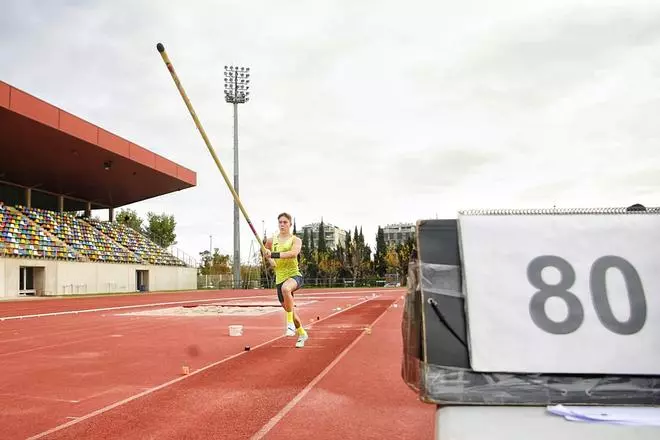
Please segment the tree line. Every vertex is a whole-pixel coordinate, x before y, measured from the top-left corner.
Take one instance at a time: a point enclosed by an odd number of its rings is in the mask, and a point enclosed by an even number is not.
[[[319,285],[337,285],[348,279],[356,285],[373,285],[382,280],[397,279],[403,286],[406,281],[409,261],[414,247],[414,236],[402,243],[386,245],[383,228],[377,227],[375,252],[366,243],[361,227],[355,226],[352,232],[348,230],[344,241],[331,247],[320,237],[325,237],[325,224],[321,221],[317,238],[307,229],[303,230],[301,251],[298,257],[299,265],[307,283]],[[208,275],[231,274],[232,256],[221,254],[216,247],[212,255],[208,250],[201,252],[200,274]],[[264,286],[272,287],[274,279],[274,270],[266,265],[261,258],[259,267],[252,265],[241,265],[241,278],[260,278]],[[293,234],[299,236],[294,223]],[[267,236],[262,240],[265,245]]]
[[[176,223],[173,215],[161,214],[156,214],[148,211],[146,221],[139,217],[136,211],[129,209],[122,209],[115,217],[114,221],[129,227],[142,234],[152,241],[164,248],[177,244],[175,231]]]
[[[374,253],[366,243],[361,227],[355,226],[353,231],[347,231],[344,241],[331,247],[321,237],[325,237],[325,225],[321,220],[316,241],[309,228],[304,230],[302,236],[302,248],[298,258],[300,268],[307,281],[322,285],[335,285],[344,280],[350,280],[357,285],[374,284],[378,281],[396,279],[403,285],[406,281],[409,261],[415,245],[414,235],[402,243],[386,245],[383,229],[379,226],[376,235],[376,244]],[[165,248],[176,244],[175,222],[174,215],[147,213],[147,219],[140,218],[134,210],[123,209],[115,216],[115,221],[123,224],[141,233],[154,242]],[[204,275],[223,275],[232,273],[233,262],[232,256],[220,253],[217,247],[211,252],[207,250],[200,252],[199,274]],[[259,278],[264,286],[272,287],[275,278],[273,269],[263,263],[263,259],[257,264],[241,264],[241,280],[252,280]],[[294,223],[293,234],[300,237]],[[264,235],[263,244],[268,239]]]

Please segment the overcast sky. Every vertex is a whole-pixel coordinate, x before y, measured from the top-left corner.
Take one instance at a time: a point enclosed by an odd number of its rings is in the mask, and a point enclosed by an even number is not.
[[[209,234],[223,253],[233,254],[233,200],[155,47],[162,41],[228,175],[233,176],[232,107],[224,102],[223,65],[236,64],[251,67],[251,101],[239,108],[240,197],[259,233],[276,231],[278,212],[292,212],[299,226],[322,219],[347,230],[362,226],[367,241],[373,246],[378,225],[439,217],[454,218],[459,209],[478,208],[625,206],[637,202],[657,206],[660,194],[660,4],[655,0],[560,0],[440,1],[342,0],[274,2],[270,0],[149,2],[140,0],[68,1],[3,0],[0,16],[0,79],[197,172],[198,187],[129,206],[144,215],[149,210],[175,215],[179,247],[194,256],[209,246]],[[242,260],[247,258],[253,236],[241,216]]]

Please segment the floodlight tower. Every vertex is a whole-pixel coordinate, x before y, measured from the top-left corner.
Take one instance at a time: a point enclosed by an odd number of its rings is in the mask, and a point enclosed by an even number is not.
[[[225,66],[224,78],[225,86],[225,99],[227,103],[233,104],[234,130],[234,189],[239,195],[239,179],[238,150],[238,104],[248,103],[249,99],[250,68],[233,66]],[[234,200],[234,251],[233,266],[234,288],[240,288],[240,246],[239,209],[238,204]]]

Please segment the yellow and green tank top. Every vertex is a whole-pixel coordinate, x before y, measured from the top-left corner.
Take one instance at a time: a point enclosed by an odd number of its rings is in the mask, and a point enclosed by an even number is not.
[[[297,275],[301,275],[298,265],[298,261],[297,258],[289,258],[283,259],[274,259],[276,264],[275,268],[276,284],[280,284],[289,278]],[[274,234],[272,241],[272,252],[286,252],[292,249],[294,238],[293,234],[290,238],[283,242],[279,242],[279,234]]]

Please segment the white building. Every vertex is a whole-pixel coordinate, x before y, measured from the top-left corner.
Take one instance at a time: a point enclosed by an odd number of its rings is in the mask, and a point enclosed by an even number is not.
[[[331,224],[324,222],[324,231],[326,246],[329,249],[336,249],[338,244],[344,246],[347,233],[346,231]],[[312,223],[302,227],[300,232],[297,234],[301,239],[306,229],[309,236],[313,237],[314,245],[317,249],[319,240],[319,231],[320,223]]]
[[[388,247],[391,244],[395,245],[398,244],[403,243],[410,238],[414,236],[415,230],[415,225],[411,223],[399,223],[395,224],[389,224],[383,227],[382,227],[384,235],[385,242]]]

